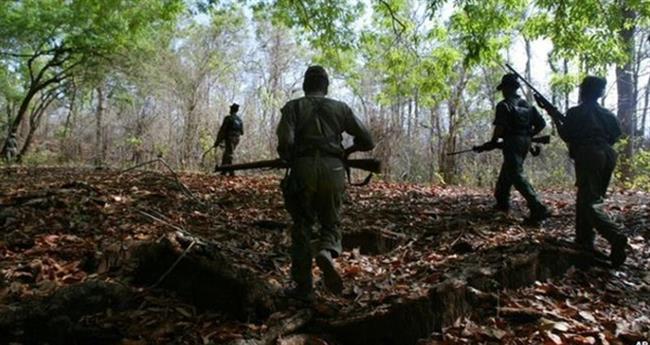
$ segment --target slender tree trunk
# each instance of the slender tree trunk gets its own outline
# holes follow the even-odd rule
[[[564,91],[564,107],[563,112],[566,112],[569,108],[569,93],[568,91]],[[568,75],[569,70],[568,65],[568,61],[565,57],[563,60],[563,72],[565,76]]]
[[[530,40],[524,38],[526,55],[526,63],[525,74],[528,81],[532,83],[532,70],[531,65],[532,59],[531,44]],[[532,91],[528,88],[525,89],[527,90],[525,94],[526,100],[530,103],[534,102],[533,101]]]
[[[640,135],[644,138],[645,138],[645,131],[647,123],[647,120],[648,108],[650,105],[650,74],[649,74],[645,89],[644,96],[644,104],[642,112],[641,125],[641,131]]]
[[[617,115],[622,127],[623,133],[628,139],[622,155],[622,169],[623,179],[630,179],[632,173],[629,160],[631,159],[634,153],[636,123],[635,119],[636,101],[634,97],[633,66],[634,53],[635,49],[634,40],[634,33],[635,29],[632,27],[624,27],[619,34],[619,38],[627,51],[628,60],[623,64],[616,65],[616,82],[617,86],[618,106]],[[634,19],[635,13],[628,9],[624,9],[623,14],[624,22]]]
[[[104,97],[103,87],[96,87],[97,97],[96,119],[95,138],[95,158],[94,163],[97,168],[103,167],[105,160],[103,146],[103,119],[105,110]]]

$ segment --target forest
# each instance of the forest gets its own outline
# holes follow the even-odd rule
[[[345,345],[368,344],[647,344],[650,340],[650,250],[650,1],[641,0],[0,0],[0,344],[292,344]],[[346,103],[374,139],[374,149],[353,157],[381,160],[382,170],[365,185],[347,184],[342,201],[342,252],[334,262],[344,282],[342,294],[330,294],[323,286],[327,273],[315,264],[315,302],[307,307],[288,300],[281,291],[291,284],[292,216],[286,211],[281,186],[284,169],[247,170],[230,177],[213,173],[225,152],[215,141],[233,103],[237,103],[244,130],[234,155],[234,164],[276,159],[282,107],[302,95],[306,68],[320,64],[329,74],[329,97]],[[607,79],[600,105],[610,110],[620,125],[622,136],[612,147],[618,158],[603,208],[627,240],[627,258],[622,267],[573,245],[580,209],[575,155],[571,157],[555,120],[533,99],[537,91],[562,114],[582,103],[581,82],[589,74]],[[504,159],[500,151],[472,152],[472,148],[491,140],[506,64],[520,73],[536,90],[522,84],[521,97],[538,108],[548,126],[538,134],[551,136],[538,155],[525,159],[525,175],[551,213],[541,225],[527,226],[527,198],[514,191],[510,213],[495,212],[493,191]],[[595,251],[610,252],[608,240],[597,234]],[[354,169],[347,182],[362,181],[365,176]],[[354,139],[345,134],[342,145],[351,146]]]

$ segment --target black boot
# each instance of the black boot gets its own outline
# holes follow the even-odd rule
[[[535,210],[531,210],[529,217],[528,217],[524,220],[524,224],[527,225],[538,225],[551,216],[551,212],[549,211],[547,207],[543,206]]]
[[[315,257],[318,268],[319,267],[323,274],[324,281],[326,286],[329,291],[335,294],[340,294],[343,289],[343,284],[342,279],[339,274],[336,270],[330,251],[326,249],[322,249]]]
[[[298,286],[297,287],[289,288],[284,290],[283,295],[287,298],[294,299],[306,303],[310,303],[314,301],[313,289],[304,287]]]
[[[617,267],[621,266],[625,261],[627,256],[626,252],[627,242],[627,237],[623,236],[624,235],[619,235],[611,244],[610,259],[612,266]]]

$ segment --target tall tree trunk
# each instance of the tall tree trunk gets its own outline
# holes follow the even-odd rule
[[[531,65],[532,59],[531,44],[530,40],[524,38],[525,46],[526,57],[526,61],[525,74],[528,81],[532,83],[532,70]],[[525,94],[526,100],[530,103],[534,102],[533,101],[532,91],[528,88],[525,89],[527,90]]]
[[[566,112],[569,108],[569,92],[565,90],[564,93],[564,107],[563,112]],[[564,76],[568,75],[569,70],[568,65],[568,61],[565,57],[563,60],[563,70]]]
[[[634,42],[634,27],[624,26],[618,35],[627,52],[628,60],[623,64],[616,65],[616,82],[617,86],[618,106],[617,115],[622,127],[623,133],[627,138],[627,142],[623,152],[622,161],[622,169],[623,179],[630,179],[632,173],[629,159],[630,160],[634,153],[636,121],[635,119],[636,101],[634,97],[633,64],[635,47]],[[623,23],[633,20],[635,16],[634,12],[626,8],[623,11]]]
[[[95,167],[99,168],[103,167],[105,161],[103,139],[103,119],[105,110],[103,86],[102,88],[101,86],[96,88],[97,96],[96,120],[95,137],[95,157],[94,161]]]
[[[645,131],[647,123],[647,119],[648,109],[650,105],[650,74],[649,74],[647,83],[646,84],[644,95],[644,103],[642,112],[641,125],[641,131],[640,135],[644,138],[645,138]]]

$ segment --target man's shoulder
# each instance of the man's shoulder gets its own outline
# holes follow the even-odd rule
[[[348,109],[350,108],[346,103],[332,98],[321,96],[316,97],[314,96],[301,96],[303,97],[296,98],[288,101],[283,107],[283,109],[290,109],[297,104],[313,101],[315,99],[327,105],[336,109]]]
[[[502,113],[510,111],[511,107],[512,107],[510,102],[506,99],[503,99],[496,104],[496,109],[497,113]]]
[[[599,104],[596,104],[596,108],[598,112],[607,116],[608,117],[616,118],[616,117],[612,111],[607,108],[604,107]]]

